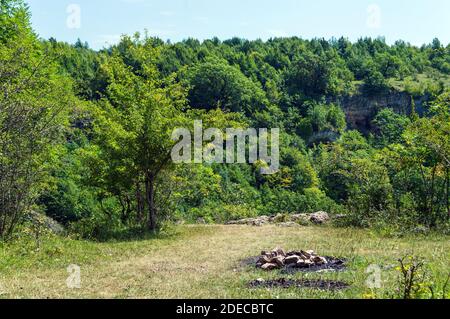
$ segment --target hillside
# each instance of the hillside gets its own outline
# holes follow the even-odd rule
[[[67,6],[63,20],[64,4],[27,4],[25,0],[0,0],[0,298],[359,298],[440,299],[449,297],[450,173],[450,45],[432,37],[420,46],[402,40],[392,41],[392,31],[385,37],[350,36],[327,39],[290,37],[220,39],[212,36],[166,42],[148,32],[118,36],[136,23],[148,23],[148,16],[136,17],[150,8],[148,1],[111,1],[106,7],[96,0]],[[377,5],[365,8],[352,4],[338,9],[354,17],[369,14],[366,28],[378,32],[388,29],[374,27],[371,20],[382,13]],[[159,12],[158,19],[200,20],[184,15]],[[91,42],[63,42],[89,29]],[[434,14],[424,12],[421,21],[448,23],[448,19],[433,20]],[[118,39],[99,50],[98,40],[106,37]],[[104,10],[115,10],[121,18],[116,21]],[[250,5],[254,19],[265,13]],[[36,21],[44,21],[45,30],[34,30]],[[232,5],[231,18],[241,16]],[[333,18],[343,20],[340,13],[333,12]],[[328,13],[318,4],[320,15]],[[57,26],[65,20],[67,29]],[[315,23],[308,26],[316,34]],[[323,18],[321,25],[332,22]],[[435,7],[421,4],[427,10]]]
[[[103,140],[111,139],[109,143],[124,143],[118,131],[103,132],[102,126],[110,120],[123,130],[140,130],[130,119],[130,110],[138,117],[146,116],[133,109],[150,102],[143,97],[145,90],[130,87],[147,86],[150,93],[164,87],[176,104],[181,106],[183,115],[172,115],[172,126],[183,122],[191,131],[193,121],[202,119],[206,126],[223,128],[231,127],[280,128],[280,172],[271,176],[259,176],[256,165],[204,165],[200,167],[180,165],[156,182],[166,187],[173,188],[172,192],[156,191],[154,197],[173,206],[160,207],[164,216],[171,215],[173,220],[219,222],[263,214],[306,212],[326,210],[332,213],[352,213],[348,225],[367,226],[394,220],[405,232],[419,224],[431,228],[447,223],[448,174],[438,174],[438,184],[432,174],[447,169],[444,163],[415,162],[417,148],[408,145],[423,124],[413,123],[420,118],[426,119],[434,116],[433,104],[447,109],[449,81],[449,50],[436,39],[420,48],[401,41],[389,46],[382,38],[365,38],[353,43],[344,38],[328,40],[321,39],[279,38],[266,41],[250,41],[238,38],[222,41],[216,38],[202,42],[191,39],[176,43],[166,43],[156,38],[124,37],[119,44],[98,52],[91,50],[86,42],[70,45],[52,40],[44,42],[44,46],[58,53],[61,72],[70,76],[74,82],[74,93],[86,103],[78,109],[71,123],[74,129],[69,136],[67,160],[74,158],[89,170],[60,180],[59,190],[45,193],[42,202],[47,214],[64,223],[79,222],[87,212],[91,219],[110,224],[99,210],[97,191],[105,195],[119,228],[133,225],[139,202],[134,200],[144,188],[144,183],[130,188],[137,178],[121,173],[135,169],[124,164],[129,154],[118,154],[115,149],[103,144]],[[85,190],[93,200],[77,206],[79,192]],[[67,162],[52,173],[58,175],[76,168]],[[411,154],[411,160],[406,168],[397,154]],[[112,167],[101,171],[91,164],[100,162]],[[112,181],[103,186],[88,182],[93,180]],[[439,124],[444,142],[449,140],[444,127]],[[417,176],[416,164],[422,167],[426,175]],[[118,176],[126,181],[124,185],[113,184]],[[422,190],[433,186],[437,196]],[[169,113],[174,110],[162,108],[160,112]],[[59,196],[70,185],[69,192]],[[122,105],[129,105],[129,110],[123,110]],[[87,153],[95,158],[84,158]]]

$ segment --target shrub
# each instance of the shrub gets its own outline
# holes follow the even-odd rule
[[[195,222],[199,219],[203,219],[206,223],[224,223],[228,221],[254,217],[258,216],[256,208],[250,206],[246,204],[238,205],[233,205],[221,203],[208,203],[208,204],[199,208],[193,208],[188,211],[187,216],[187,220],[191,222]]]

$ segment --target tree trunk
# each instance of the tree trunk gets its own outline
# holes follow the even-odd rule
[[[155,198],[154,194],[155,184],[154,186],[155,179],[154,175],[150,173],[148,173],[147,172],[145,181],[146,191],[146,195],[148,214],[149,218],[148,219],[148,228],[150,231],[154,231],[157,229],[156,216]]]
[[[144,216],[145,205],[145,201],[143,197],[141,186],[141,182],[137,182],[136,187],[136,192],[137,212],[137,221],[139,224],[143,224],[145,219]]]
[[[437,222],[436,220],[436,216],[434,216],[435,212],[435,206],[434,208],[435,200],[434,201],[435,193],[435,186],[436,166],[434,166],[432,170],[431,188],[430,191],[430,212],[429,217],[431,218],[430,225],[432,228],[436,227]]]
[[[450,171],[448,167],[446,170],[446,205],[448,217],[449,220],[450,218]]]
[[[120,194],[118,197],[120,205],[121,205],[121,221],[123,225],[125,225],[127,221],[127,212],[125,203]]]

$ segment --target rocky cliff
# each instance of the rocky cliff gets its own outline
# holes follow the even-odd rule
[[[339,104],[343,109],[346,115],[349,129],[356,129],[364,133],[368,133],[371,129],[371,123],[372,121],[379,111],[385,108],[390,108],[399,114],[410,115],[412,108],[412,98],[408,93],[395,91],[391,91],[370,97],[362,94],[357,94],[350,96],[344,96],[332,99],[329,101]],[[424,96],[419,98],[414,98],[417,114],[423,114],[428,97]]]

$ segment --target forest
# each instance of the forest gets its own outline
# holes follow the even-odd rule
[[[129,233],[156,232],[174,224],[223,224],[232,220],[263,215],[311,213],[321,210],[341,217],[336,226],[374,229],[389,235],[429,232],[450,233],[450,47],[435,39],[419,48],[401,40],[389,45],[384,38],[362,38],[353,43],[345,38],[331,39],[274,38],[266,41],[235,38],[227,40],[211,39],[202,42],[191,38],[174,44],[145,34],[124,35],[118,44],[96,51],[80,40],[74,44],[39,38],[30,25],[30,11],[22,0],[1,0],[0,5],[0,237],[5,241],[19,237],[45,216],[62,225],[67,233],[83,239],[103,241]],[[195,120],[202,120],[205,127],[226,128],[231,127],[280,128],[280,171],[271,175],[260,174],[260,164],[174,164],[168,155],[175,144],[170,135],[178,127],[192,128]]]

